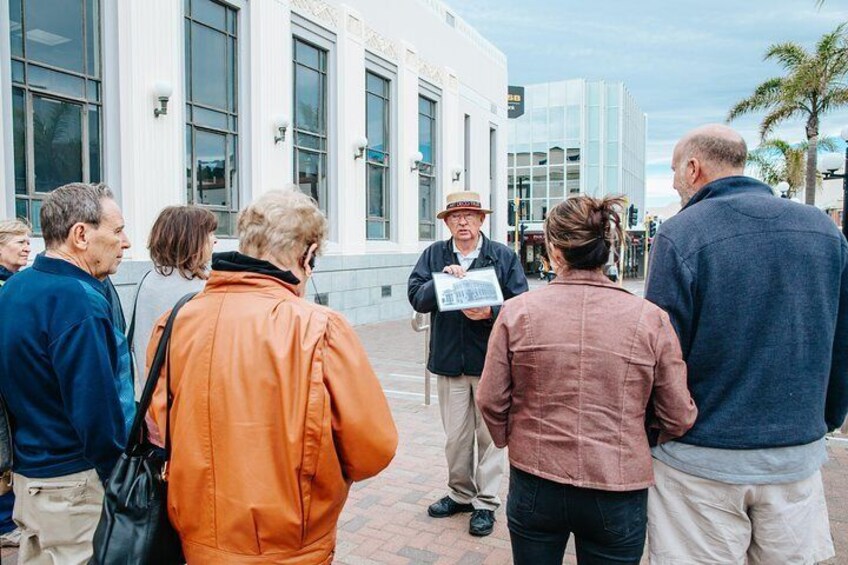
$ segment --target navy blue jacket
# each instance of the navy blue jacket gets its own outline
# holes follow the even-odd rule
[[[768,186],[748,177],[736,176],[717,180],[703,187],[680,213],[664,223],[655,239],[645,297],[667,311],[678,333],[688,369],[688,384],[699,411],[695,425],[679,442],[715,448],[744,449],[799,445],[812,442],[843,423],[848,411],[848,244],[832,220],[816,208],[775,197]]]
[[[119,381],[122,377],[122,360],[103,283],[66,261],[39,255],[31,268],[19,272],[5,284],[0,295],[0,388],[12,418],[15,462],[13,471],[30,478],[57,477],[94,468],[102,479],[107,478],[126,443],[126,416],[119,399]]]
[[[453,249],[452,238],[446,241],[436,241],[423,252],[408,280],[408,296],[410,304],[418,312],[431,314],[430,355],[428,361],[428,370],[432,373],[444,376],[457,376],[462,375],[479,376],[482,372],[489,337],[500,307],[493,307],[492,319],[476,321],[469,319],[460,311],[439,312],[432,273],[441,272],[448,265],[459,264]],[[528,290],[527,280],[516,254],[505,245],[492,241],[480,234],[483,240],[478,258],[474,260],[469,269],[493,267],[500,283],[504,301]]]

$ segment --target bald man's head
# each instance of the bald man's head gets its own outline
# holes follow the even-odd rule
[[[678,143],[674,151],[672,166],[674,173],[674,188],[679,192],[683,206],[705,185],[718,179],[743,174],[747,156],[747,147],[743,138],[733,129],[722,124],[709,124],[695,129],[685,135]]]

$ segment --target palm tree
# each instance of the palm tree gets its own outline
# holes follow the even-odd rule
[[[833,31],[822,36],[817,43],[813,52],[809,52],[797,43],[788,42],[771,45],[767,51],[764,60],[777,60],[786,71],[785,76],[772,78],[759,85],[752,95],[737,103],[729,112],[727,122],[731,121],[740,116],[758,111],[766,112],[760,126],[761,139],[765,140],[779,124],[791,119],[804,119],[808,145],[806,159],[805,182],[805,199],[807,204],[815,204],[816,172],[820,119],[828,112],[848,104],[848,85],[844,82],[848,71],[848,39],[845,32],[845,22]]]
[[[749,153],[748,164],[753,166],[756,170],[756,176],[765,183],[773,187],[777,186],[781,182],[786,182],[789,186],[787,197],[792,198],[805,185],[806,161],[805,157],[809,146],[809,142],[801,142],[794,145],[780,139],[773,138],[764,141],[755,149]],[[835,138],[825,137],[818,141],[818,151],[835,151],[839,148]],[[817,175],[816,182],[818,187],[821,182],[821,177]]]

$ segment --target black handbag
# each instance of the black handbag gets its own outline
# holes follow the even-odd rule
[[[106,483],[102,514],[93,538],[93,556],[89,565],[173,565],[185,563],[180,540],[168,518],[166,473],[170,452],[170,409],[172,401],[170,386],[170,369],[168,361],[169,342],[177,313],[196,293],[191,293],[180,299],[171,311],[156,351],[125,449]],[[166,366],[167,410],[164,449],[149,443],[145,418],[163,367]]]

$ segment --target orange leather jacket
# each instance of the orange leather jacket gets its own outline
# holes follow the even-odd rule
[[[372,477],[388,466],[394,455],[399,437],[385,397],[355,332],[341,315],[298,297],[290,285],[271,275],[248,272],[213,271],[204,290],[185,306],[178,315],[171,341],[170,362],[173,397],[170,424],[172,451],[169,476],[169,516],[181,537],[187,563],[266,564],[312,564],[331,563],[335,546],[337,521],[352,482]],[[149,413],[164,438],[165,392],[163,372]],[[149,365],[167,319],[165,313],[154,330],[147,353]]]

